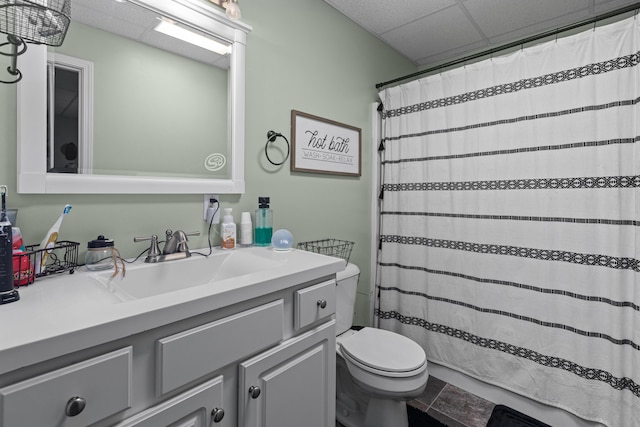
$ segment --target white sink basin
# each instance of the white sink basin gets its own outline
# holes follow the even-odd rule
[[[250,251],[238,250],[231,252],[216,252],[208,257],[193,255],[189,258],[158,263],[140,264],[127,268],[125,278],[121,274],[113,278],[114,271],[110,270],[92,274],[96,280],[122,301],[139,299],[199,286],[213,286],[221,281],[269,270],[281,266],[284,262],[268,256],[262,256]]]

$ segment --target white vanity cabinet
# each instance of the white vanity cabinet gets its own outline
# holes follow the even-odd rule
[[[248,300],[226,305],[150,328],[30,366],[0,375],[0,426],[5,427],[55,426],[60,427],[255,427],[335,427],[335,280],[331,274],[297,285],[269,291]]]

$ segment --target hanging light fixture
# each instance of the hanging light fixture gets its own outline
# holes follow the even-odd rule
[[[11,57],[11,64],[6,70],[15,78],[10,81],[0,80],[3,83],[16,83],[22,79],[22,75],[17,66],[17,57],[25,52],[27,48],[27,42],[52,46],[58,46],[62,45],[71,21],[71,0],[0,0],[0,33],[7,34],[7,42],[0,45],[0,54]],[[6,46],[10,47],[10,52],[3,52],[1,49]]]

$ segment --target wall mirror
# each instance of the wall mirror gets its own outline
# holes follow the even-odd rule
[[[167,193],[244,193],[244,76],[246,37],[252,28],[242,22],[228,20],[223,11],[203,0],[74,0],[72,7],[72,24],[62,47],[47,50],[44,46],[30,45],[19,64],[24,76],[18,87],[18,193]],[[205,41],[220,42],[222,50],[217,53],[181,41],[156,29],[162,22],[186,30]],[[61,133],[63,121],[76,121],[77,129]],[[65,90],[70,80],[76,92]]]

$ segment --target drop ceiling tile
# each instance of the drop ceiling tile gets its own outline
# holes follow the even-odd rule
[[[471,17],[477,24],[483,34],[490,38],[513,32],[527,33],[529,28],[551,28],[568,24],[575,21],[562,18],[568,15],[582,14],[583,19],[587,17],[591,2],[583,0],[534,0],[468,0],[464,5]]]
[[[602,14],[608,12],[631,5],[635,3],[635,1],[627,0],[594,0],[595,2],[594,10],[595,14]]]
[[[81,0],[75,0],[72,9],[72,19],[81,23],[106,31],[112,32],[136,40],[150,27],[157,22],[157,15],[151,14],[140,7],[127,2],[125,3],[118,3],[111,1]]]
[[[404,26],[390,31],[382,35],[382,39],[392,47],[409,58],[419,59],[458,49],[464,46],[477,45],[486,41],[457,5],[427,16]]]
[[[513,31],[505,33],[490,38],[492,45],[496,46],[538,35],[548,32],[586,20],[591,17],[585,10],[577,12],[571,13],[555,19],[548,21],[533,23],[527,27],[518,28]]]
[[[393,29],[399,26],[416,20],[447,7],[457,3],[457,0],[337,0],[324,0],[328,3],[333,6],[362,27],[375,34],[380,34]]]

